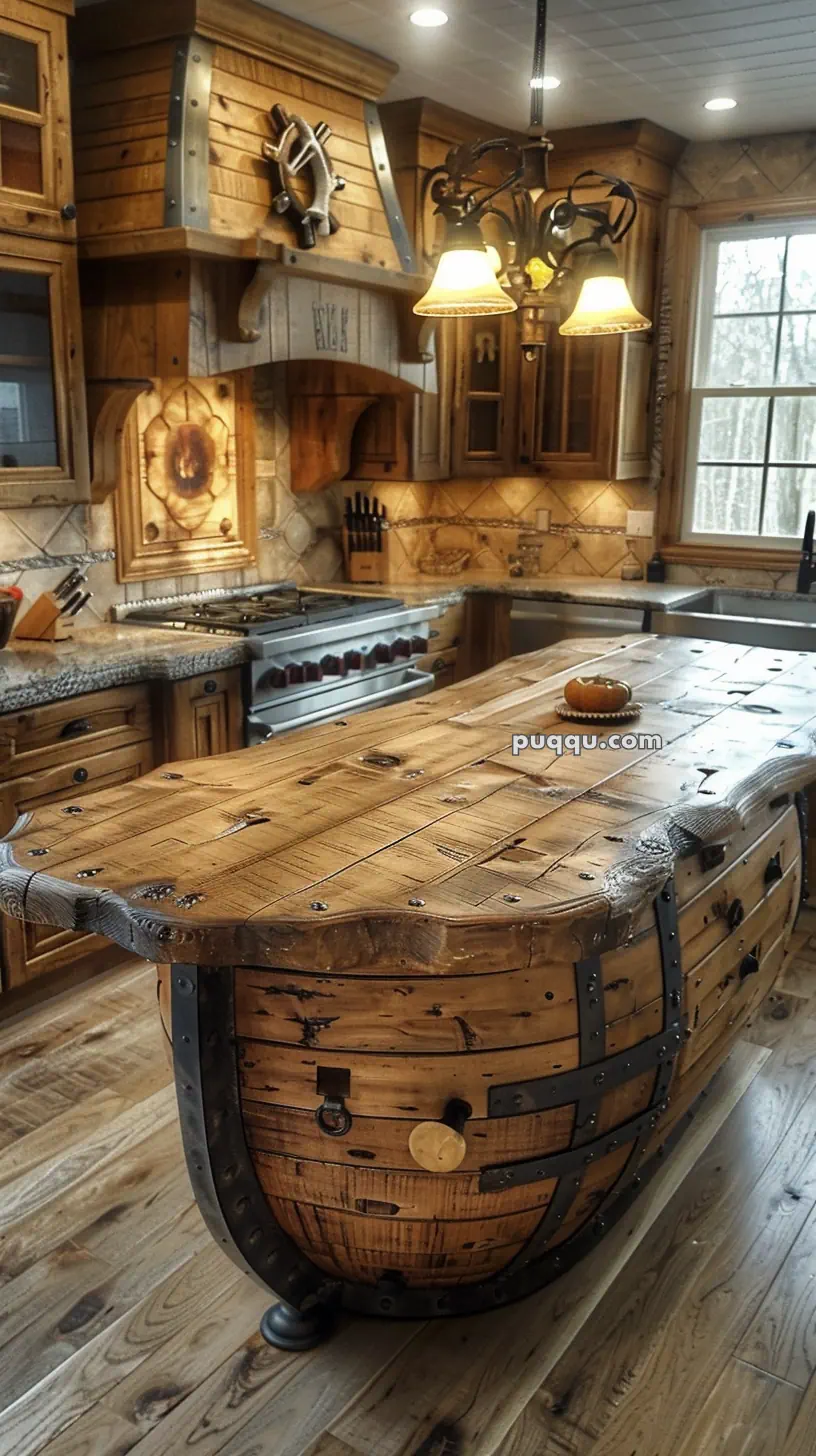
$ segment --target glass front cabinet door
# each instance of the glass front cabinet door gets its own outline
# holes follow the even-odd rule
[[[71,247],[7,235],[0,240],[0,505],[49,504],[82,497],[88,477],[87,448],[75,250]]]
[[[65,7],[51,0],[48,5],[32,4],[25,0],[9,0],[0,13],[0,230],[11,228],[31,235],[59,237],[68,241],[75,237],[73,182],[70,145],[68,73]]]

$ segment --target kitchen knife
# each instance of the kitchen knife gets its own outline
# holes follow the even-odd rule
[[[92,591],[88,591],[79,595],[79,599],[71,609],[69,614],[75,617],[82,609],[86,604],[92,595]]]
[[[74,568],[57,586],[54,590],[53,595],[59,600],[65,600],[86,578],[78,568]]]
[[[61,607],[61,615],[70,615],[73,607],[82,599],[82,594],[81,590],[77,590],[68,597],[63,603]]]

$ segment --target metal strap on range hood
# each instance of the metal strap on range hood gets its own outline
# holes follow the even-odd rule
[[[175,46],[168,113],[168,135],[166,157],[164,227],[209,228],[209,117],[212,76],[213,44],[198,34],[179,39]]]
[[[400,260],[401,267],[404,272],[414,273],[418,271],[413,245],[407,229],[396,189],[377,105],[371,101],[364,101],[364,117],[370,153],[392,239]]]

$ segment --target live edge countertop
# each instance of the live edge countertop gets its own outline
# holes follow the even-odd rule
[[[248,653],[244,640],[210,636],[202,633],[174,633],[170,631],[113,624],[102,624],[91,628],[74,628],[71,639],[57,643],[14,640],[0,652],[0,712],[12,712],[102,689],[148,680],[177,680],[238,665],[247,660]]]

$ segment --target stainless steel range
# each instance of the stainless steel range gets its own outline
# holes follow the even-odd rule
[[[425,607],[406,607],[400,599],[365,597],[298,588],[292,581],[241,592],[225,592],[145,604],[116,611],[119,620],[173,630],[245,637],[252,657],[243,670],[247,744],[259,743],[286,731],[422,695],[434,687],[433,675],[416,667],[416,659],[428,651],[429,623]]]

